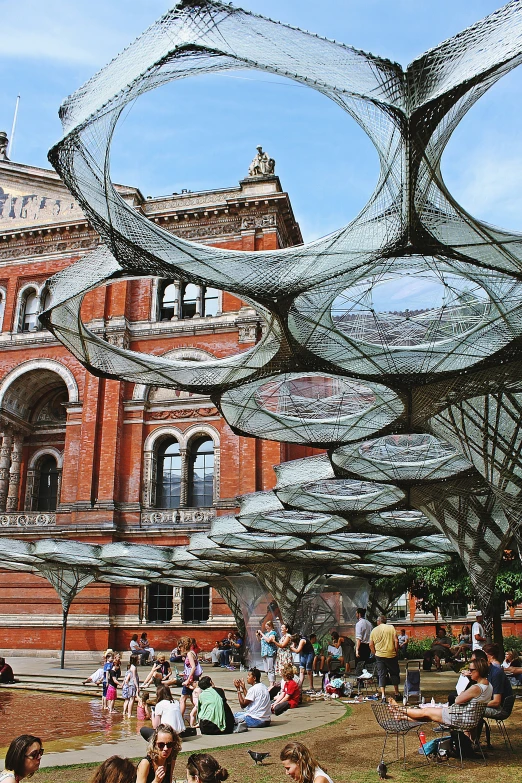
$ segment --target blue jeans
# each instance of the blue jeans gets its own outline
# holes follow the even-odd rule
[[[271,722],[271,718],[267,721],[258,719],[251,717],[248,713],[244,712],[236,712],[234,714],[235,722],[238,723],[244,721],[248,728],[261,728],[269,726]]]

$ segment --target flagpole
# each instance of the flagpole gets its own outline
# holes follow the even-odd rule
[[[18,95],[16,101],[14,114],[10,137],[9,138],[9,142],[8,146],[7,153],[12,158],[12,153],[14,142],[14,137],[16,126],[18,112],[20,100],[20,95]]]

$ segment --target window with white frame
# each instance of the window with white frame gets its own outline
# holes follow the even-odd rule
[[[25,332],[30,332],[37,331],[38,327],[39,298],[36,290],[31,288],[23,293],[21,305],[20,331]]]

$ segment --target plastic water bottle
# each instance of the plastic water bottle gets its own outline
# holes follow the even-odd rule
[[[421,703],[421,705],[425,705],[425,698],[426,697],[422,696]]]
[[[408,699],[406,695],[404,695],[403,698],[403,706],[406,707],[408,702]]]
[[[420,744],[423,745],[426,743],[426,736],[424,731],[420,731],[419,734],[419,736]]]
[[[431,702],[431,706],[435,706],[436,703],[434,697],[432,697]]]

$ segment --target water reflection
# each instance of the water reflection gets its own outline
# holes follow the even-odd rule
[[[90,745],[118,742],[140,733],[139,729],[143,724],[134,718],[122,720],[121,712],[109,715],[106,711],[102,711],[100,698],[79,697],[63,694],[55,694],[32,692],[19,690],[13,691],[0,689],[0,757],[3,757],[10,742],[14,737],[24,733],[31,733],[42,738],[47,751],[59,751],[77,749]],[[118,706],[121,711],[122,702]]]

